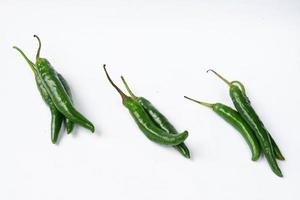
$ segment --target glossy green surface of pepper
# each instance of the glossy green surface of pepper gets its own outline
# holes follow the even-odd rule
[[[278,146],[270,134],[269,135],[269,136],[271,140],[271,144],[272,144],[275,155],[275,157],[279,160],[284,161],[285,159],[285,158],[281,152]]]
[[[53,144],[56,144],[58,140],[58,139],[62,124],[64,120],[64,116],[54,107],[50,107],[51,113],[51,140]]]
[[[132,91],[123,76],[121,76],[123,83],[131,97],[137,101],[144,109],[150,117],[155,124],[161,129],[168,133],[173,134],[178,134],[178,132],[175,128],[164,115],[155,108],[150,101],[149,101],[143,97],[137,97]],[[190,158],[190,154],[189,150],[185,144],[184,143],[180,143],[180,144],[173,146],[176,149],[185,157],[188,158]]]
[[[235,107],[239,113],[252,129],[254,132],[259,142],[267,160],[272,170],[277,176],[282,177],[282,173],[277,163],[275,154],[272,142],[269,133],[266,129],[264,125],[255,111],[251,105],[251,103],[246,94],[243,84],[238,81],[234,81],[230,82],[228,81],[216,72],[212,70],[208,70],[216,74],[220,78],[229,85],[230,88],[229,93]]]
[[[203,102],[201,102],[185,96],[185,98],[210,108],[218,115],[236,129],[242,135],[249,147],[251,151],[252,155],[252,160],[255,161],[259,159],[261,154],[261,148],[253,131],[246,121],[241,117],[239,113],[230,107],[226,105],[219,103],[211,104]]]
[[[63,86],[66,91],[67,95],[68,93],[69,98],[73,104],[72,98],[72,95],[71,90],[67,82],[64,77],[60,74],[58,73],[57,75]],[[70,119],[66,118],[65,120],[65,124],[68,135],[69,134],[71,133],[74,127],[74,121],[73,123]]]
[[[146,111],[151,118],[160,128],[168,133],[173,134],[178,134],[178,132],[176,129],[169,121],[165,116],[154,107],[152,103],[143,97],[138,97],[138,101]],[[188,148],[185,144],[184,142],[180,143],[180,144],[173,146],[176,150],[180,152],[184,157],[189,158],[190,158],[190,152]]]
[[[42,84],[41,80],[37,76],[35,77],[37,86],[40,93],[45,102],[49,107],[51,112],[51,140],[53,144],[56,144],[58,139],[64,117],[56,108],[54,104],[51,99],[46,90]]]
[[[150,117],[141,105],[135,100],[131,98],[128,98],[124,104],[128,109],[130,113],[136,122],[138,126],[147,137],[152,141],[156,143],[167,145],[177,145],[183,142],[188,136],[188,135],[187,131],[184,132],[176,135],[168,133],[165,131],[161,129],[154,123],[153,122]]]
[[[213,106],[213,110],[226,121],[230,124],[236,129],[240,132],[246,141],[252,153],[252,160],[255,161],[259,159],[260,157],[261,152],[261,148],[253,131],[240,115],[238,112],[227,106],[223,104],[218,103]]]
[[[65,117],[78,124],[88,129],[92,132],[94,132],[94,127],[92,123],[81,114],[73,107],[72,102],[69,97],[66,91],[60,81],[57,75],[57,74],[51,65],[46,59],[42,58],[38,58],[36,62],[36,65],[38,73],[42,81],[42,82],[51,98],[56,107]]]
[[[145,111],[143,107],[134,99],[124,94],[113,82],[108,74],[104,65],[103,67],[107,77],[109,81],[112,85],[119,93],[121,95],[123,104],[129,111],[131,115],[140,129],[145,135],[147,138],[154,142],[159,144],[170,145],[177,145],[183,142],[188,136],[188,132],[184,132],[176,135],[170,134],[166,132],[160,128],[152,121],[150,117]]]
[[[74,108],[72,102],[60,80],[57,73],[51,65],[48,60],[39,56],[41,48],[41,42],[39,38],[35,35],[33,36],[37,38],[39,45],[38,51],[36,57],[35,70],[36,68],[37,75],[41,80],[47,92],[51,98],[55,106],[65,117],[78,124],[88,129],[92,132],[94,132],[94,128],[93,124]]]
[[[249,100],[247,97],[238,86],[232,85],[230,88],[230,95],[233,102],[236,108],[240,114],[249,125],[254,131],[263,150],[267,160],[270,166],[274,173],[280,177],[282,177],[283,176],[281,171],[278,165],[276,160],[275,155],[269,134],[261,120],[259,118],[255,111],[251,105]]]
[[[72,97],[70,89],[66,81],[62,75],[58,74],[47,60],[39,56],[41,48],[41,42],[38,36],[33,36],[38,39],[39,45],[36,57],[36,62],[35,64],[27,58],[27,56],[17,47],[13,47],[18,50],[30,66],[34,73],[37,85],[41,95],[46,103],[49,107],[51,111],[52,116],[51,125],[51,138],[53,143],[56,143],[58,138],[62,123],[65,120],[67,132],[70,133],[74,126],[74,122],[94,132],[94,127],[92,123],[83,116],[73,107],[72,102]]]
[[[34,74],[37,87],[44,101],[48,106],[50,108],[51,114],[51,140],[54,145],[57,142],[64,117],[56,108],[46,90],[42,83],[42,82],[36,71],[34,63],[28,59],[26,55],[18,47],[14,47],[23,57],[24,58],[31,68]]]

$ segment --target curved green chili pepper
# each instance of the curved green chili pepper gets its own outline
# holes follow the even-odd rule
[[[39,76],[42,81],[42,83],[46,89],[52,100],[55,106],[65,117],[78,124],[88,129],[92,132],[94,132],[94,128],[93,124],[74,108],[72,102],[58,77],[57,73],[56,72],[51,65],[48,60],[39,56],[41,48],[41,42],[37,35],[33,35],[38,39],[39,45],[39,46],[36,57],[36,64],[35,64],[38,76]]]
[[[58,72],[57,76],[58,74],[58,77],[62,84],[65,90],[69,97],[71,102],[73,103],[72,99],[72,95],[71,90],[67,82],[64,77],[60,74]],[[71,133],[74,127],[74,124],[70,119],[66,118],[65,120],[65,124],[68,135],[69,134]]]
[[[268,132],[271,142],[272,146],[274,150],[275,156],[278,160],[285,160],[285,159],[280,150],[278,146],[274,140],[269,132]],[[243,84],[241,82],[237,81],[232,81],[231,84],[236,84],[245,95],[246,93],[245,88]],[[225,79],[223,77],[221,78],[219,74],[216,75],[228,84],[229,83],[231,82],[229,82]],[[216,73],[215,71],[211,70],[208,71],[214,71],[212,72]],[[247,96],[248,102],[250,102],[248,98]]]
[[[128,96],[121,91],[114,83],[111,79],[106,69],[105,64],[103,67],[107,78],[111,84],[118,92],[122,98],[122,102],[125,107],[127,108],[134,119],[136,123],[140,129],[145,135],[147,138],[154,142],[159,144],[170,145],[177,145],[183,142],[188,136],[188,132],[186,131],[182,133],[176,135],[170,134],[164,131],[160,128],[152,121],[150,117],[145,111],[143,107],[134,99]]]
[[[246,95],[245,90],[243,84],[237,81],[230,82],[213,70],[208,70],[215,74],[227,84],[230,88],[230,95],[235,107],[242,117],[249,125],[255,133],[264,153],[269,164],[272,170],[277,176],[282,177],[282,173],[277,163],[276,158],[275,150],[273,144],[272,146],[271,138],[269,133],[251,105],[250,101]]]
[[[17,51],[21,53],[21,54],[25,59],[30,66],[34,74],[37,87],[45,103],[49,106],[51,113],[51,140],[54,145],[57,142],[64,117],[56,108],[53,103],[45,88],[42,84],[42,82],[38,75],[34,65],[32,61],[30,61],[27,57],[23,52],[23,51],[18,48],[19,47],[14,47]]]
[[[38,39],[39,45],[36,57],[36,64],[29,60],[25,54],[18,47],[14,47],[23,57],[27,62],[31,68],[34,73],[37,86],[43,99],[49,107],[51,112],[52,117],[51,124],[51,139],[53,143],[57,142],[63,120],[67,121],[66,122],[66,128],[68,132],[72,131],[74,123],[75,122],[89,129],[93,132],[94,131],[94,127],[91,122],[90,122],[74,109],[72,105],[71,94],[70,89],[67,83],[61,75],[56,73],[49,63],[46,59],[39,58],[41,47],[41,43],[38,37],[34,36]]]
[[[121,76],[121,78],[128,92],[133,99],[137,100],[147,113],[156,125],[163,130],[168,133],[173,134],[178,134],[178,132],[175,128],[169,121],[166,117],[155,108],[152,103],[143,97],[139,97],[135,96],[129,87],[123,76]],[[173,147],[181,153],[184,157],[189,158],[190,158],[190,152],[188,148],[184,143],[180,143],[180,144],[173,146]]]
[[[251,151],[252,155],[252,159],[253,161],[257,161],[260,157],[261,152],[261,148],[253,131],[246,121],[241,117],[239,113],[230,107],[223,104],[219,103],[212,104],[198,101],[194,99],[184,96],[185,98],[210,108],[222,118],[227,122],[233,126],[233,127],[237,130],[239,131],[246,141]]]

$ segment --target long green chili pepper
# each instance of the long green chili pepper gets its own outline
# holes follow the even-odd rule
[[[277,163],[276,158],[276,150],[272,144],[271,138],[269,133],[251,105],[250,101],[246,95],[245,89],[242,83],[238,81],[234,81],[230,82],[213,70],[208,70],[215,74],[227,84],[230,88],[230,95],[235,107],[242,117],[249,125],[255,133],[264,153],[269,164],[272,170],[277,176],[282,177],[282,173]]]
[[[56,72],[47,59],[43,58],[40,58],[41,42],[37,35],[33,35],[38,39],[39,45],[39,46],[36,57],[36,64],[35,64],[38,74],[42,81],[42,83],[45,87],[53,102],[56,107],[65,117],[78,124],[88,129],[92,132],[94,132],[94,127],[92,123],[76,110],[73,106],[72,102],[58,77],[58,76]]]
[[[127,90],[131,97],[132,98],[139,102],[140,104],[145,110],[157,126],[159,127],[166,132],[172,134],[178,134],[178,132],[175,128],[169,121],[166,117],[155,108],[152,103],[143,97],[139,97],[135,96],[129,87],[123,76],[121,76],[121,78]],[[190,152],[188,148],[184,143],[180,143],[180,144],[174,146],[174,148],[180,152],[184,157],[189,158],[190,158]]]
[[[160,144],[169,145],[173,145],[171,146],[177,145],[183,142],[188,136],[188,132],[186,131],[182,133],[175,135],[166,132],[160,128],[152,121],[150,117],[145,111],[143,107],[134,99],[129,96],[127,96],[124,92],[119,89],[111,79],[106,69],[105,64],[103,67],[107,78],[113,87],[117,90],[120,95],[121,96],[123,105],[127,108],[134,119],[136,123],[140,129],[145,135],[147,138],[156,143]]]
[[[272,146],[274,150],[275,156],[278,160],[285,160],[285,159],[280,150],[278,146],[274,140],[269,132],[268,132],[271,142]],[[238,81],[232,81],[231,83],[233,84],[237,84],[237,85],[245,95],[245,89],[242,83]],[[227,80],[222,77],[223,82],[224,80],[227,83],[229,83]],[[208,70],[214,72],[215,74],[216,72],[212,70]],[[219,76],[218,75],[220,74],[216,75],[219,77],[222,78]],[[248,98],[247,96],[248,101],[250,102]]]
[[[54,145],[57,142],[64,117],[56,108],[53,102],[47,92],[45,88],[42,84],[42,82],[38,75],[33,62],[29,60],[25,54],[17,47],[14,47],[17,51],[21,53],[21,54],[25,59],[30,66],[34,74],[37,87],[45,103],[49,106],[51,113],[51,140]]]
[[[67,83],[63,77],[55,71],[49,62],[45,58],[40,58],[41,42],[37,35],[33,36],[37,38],[39,45],[38,50],[36,56],[36,62],[35,64],[27,58],[27,56],[17,47],[13,47],[20,53],[30,66],[34,73],[37,85],[40,92],[43,98],[47,104],[50,108],[52,114],[51,133],[52,142],[56,144],[61,126],[63,120],[65,120],[67,132],[70,133],[73,128],[75,122],[82,126],[94,132],[94,128],[93,124],[77,111],[73,106],[71,98],[72,98],[71,92],[69,87]]]
[[[62,84],[72,103],[73,103],[72,99],[72,95],[71,90],[67,82],[64,77],[60,74],[58,72],[57,76],[58,74],[58,77]],[[74,121],[73,123],[70,119],[66,118],[65,120],[65,124],[68,135],[69,134],[71,133],[74,127]]]
[[[184,96],[185,98],[210,108],[222,118],[227,122],[233,126],[236,130],[238,130],[244,138],[246,141],[251,151],[252,155],[252,160],[255,161],[259,159],[260,157],[261,152],[261,148],[253,131],[246,121],[241,117],[239,113],[230,107],[220,103],[211,104],[209,103],[197,101],[197,100]]]

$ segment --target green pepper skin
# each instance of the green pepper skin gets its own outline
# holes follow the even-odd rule
[[[138,97],[138,99],[137,99],[140,104],[145,110],[154,122],[163,130],[168,133],[173,134],[178,134],[178,132],[175,128],[169,121],[166,117],[155,108],[152,103],[143,97]],[[190,158],[190,152],[187,146],[183,143],[183,142],[179,144],[174,146],[173,147],[181,153],[184,157],[189,158]]]
[[[32,61],[28,59],[26,55],[18,47],[14,47],[22,56],[24,58],[31,68],[34,74],[37,87],[44,101],[48,106],[50,108],[51,114],[51,140],[54,145],[57,142],[60,131],[64,117],[56,108],[46,90],[42,83],[41,79],[40,78],[37,73],[36,67]]]
[[[238,86],[231,84],[230,85],[230,95],[235,107],[240,114],[243,118],[249,125],[255,133],[258,140],[260,144],[268,162],[272,170],[277,176],[281,177],[283,176],[281,171],[277,163],[276,159],[274,155],[275,155],[269,134],[264,125],[260,119],[251,105],[251,104],[248,98],[245,93]]]
[[[145,110],[139,103],[136,99],[133,98],[128,96],[122,91],[116,85],[111,79],[106,69],[105,65],[103,65],[103,68],[105,72],[107,78],[112,86],[117,90],[120,95],[121,96],[123,105],[127,108],[134,119],[136,123],[140,129],[145,135],[148,139],[156,143],[160,144],[169,145],[173,145],[171,146],[177,145],[183,142],[188,136],[188,132],[186,131],[180,134],[174,135],[168,133],[163,130],[156,125],[152,120]]]
[[[40,80],[38,76],[35,76],[37,86],[40,93],[42,97],[45,102],[49,107],[51,112],[51,140],[53,144],[56,144],[57,142],[64,117],[56,108],[52,100],[48,94],[42,83],[41,78]]]
[[[285,159],[285,158],[281,152],[278,146],[270,134],[269,135],[271,142],[272,145],[274,150],[275,156],[278,160],[284,161]]]
[[[49,62],[45,58],[40,58],[41,42],[38,36],[34,35],[37,39],[39,44],[38,50],[36,56],[36,64],[29,60],[25,54],[18,47],[14,47],[24,58],[30,66],[35,75],[37,85],[40,92],[43,98],[47,104],[50,108],[52,116],[51,125],[51,138],[53,143],[56,143],[58,138],[62,123],[65,120],[67,132],[70,133],[74,126],[74,122],[94,132],[94,128],[93,124],[82,115],[73,107],[71,97],[71,92],[69,87],[67,83],[63,77],[55,71]]]
[[[238,81],[229,81],[215,71],[210,69],[206,72],[212,72],[226,83],[230,88],[229,93],[235,107],[238,112],[251,128],[253,130],[265,156],[273,172],[279,177],[283,177],[282,173],[277,163],[276,158],[280,160],[285,160],[279,149],[277,145],[267,130],[257,114],[251,105],[249,98],[247,97],[244,85]]]
[[[59,135],[62,124],[64,120],[64,116],[54,107],[52,107],[50,108],[51,112],[51,117],[52,115],[51,122],[51,140],[53,144],[56,144],[58,140]]]
[[[127,108],[134,119],[136,123],[142,132],[144,133],[147,138],[156,143],[166,145],[173,145],[171,146],[177,145],[183,142],[188,136],[188,132],[186,131],[182,133],[176,135],[168,133],[165,131],[161,129],[151,120],[150,116],[146,113],[144,109],[137,101],[130,97],[128,97],[124,102],[124,106]]]
[[[253,131],[249,125],[247,123],[241,116],[239,113],[230,107],[220,103],[215,103],[217,104],[213,104],[212,110],[216,113],[227,122],[233,126],[238,132],[240,132],[246,141],[251,151],[252,155],[252,160],[255,161],[259,159],[261,154],[261,148],[259,143]]]
[[[63,86],[65,90],[68,95],[71,102],[73,103],[72,99],[72,95],[71,90],[67,82],[63,76],[61,74],[57,73],[57,75]],[[66,118],[65,120],[65,124],[66,128],[68,134],[70,134],[74,128],[74,124],[70,119]]]
[[[38,73],[37,73],[39,77],[42,81],[42,83],[46,89],[47,92],[50,96],[55,106],[65,117],[78,124],[88,129],[92,132],[94,132],[94,127],[92,123],[82,115],[74,108],[70,99],[67,93],[59,79],[57,74],[49,62],[44,58],[37,58],[36,63],[35,65]]]

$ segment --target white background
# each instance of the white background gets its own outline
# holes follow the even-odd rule
[[[245,200],[280,199],[292,200],[300,198],[299,186],[300,176],[299,88],[300,82],[300,0],[241,1],[179,1],[79,1],[15,1],[2,0],[0,4],[0,53],[1,128],[0,151],[0,199],[7,200],[27,199],[32,200],[122,199],[135,200],[165,199],[182,200],[216,199]],[[231,105],[227,86],[213,75],[205,72],[212,67],[231,80],[238,79],[246,85],[247,92],[254,106],[284,153],[287,161],[279,163],[285,178],[278,178],[271,171],[264,158],[257,162],[251,161],[249,149],[240,135],[230,126],[208,109],[183,99],[183,94],[209,102],[221,102]],[[33,34],[38,34],[43,42],[41,56],[48,58],[57,71],[63,74],[71,86],[76,107],[94,123],[97,131],[94,135],[82,128],[77,127],[73,136],[62,135],[59,145],[53,145],[50,140],[50,112],[43,102],[35,85],[33,73],[23,59],[11,46],[18,45],[33,61],[37,47]],[[121,99],[108,82],[101,67],[105,63],[116,84],[123,88],[119,76],[124,75],[136,94],[147,98],[173,122],[179,131],[188,130],[190,135],[186,142],[192,152],[192,160],[187,160],[173,149],[152,143],[141,133],[121,103]]]

